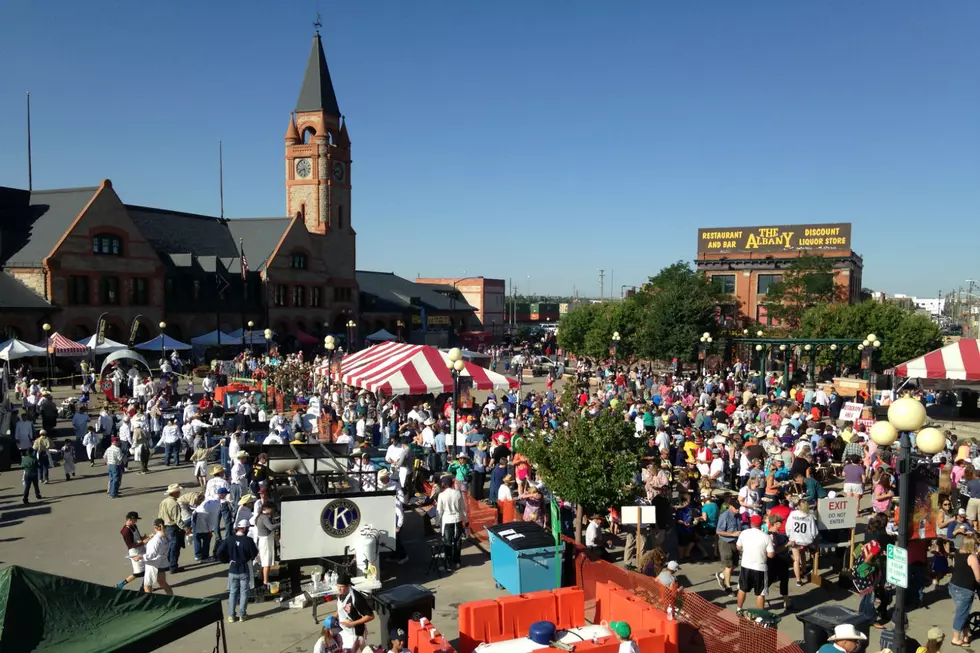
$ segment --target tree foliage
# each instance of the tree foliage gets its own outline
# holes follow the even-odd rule
[[[563,348],[576,354],[600,358],[608,357],[613,333],[618,331],[621,337],[617,347],[617,358],[669,359],[675,357],[685,361],[692,360],[696,353],[696,344],[702,332],[716,330],[716,310],[720,297],[716,287],[703,275],[692,270],[687,263],[679,262],[663,269],[638,291],[624,301],[584,305],[563,316],[559,325],[558,343]]]
[[[569,427],[559,431],[549,444],[541,437],[524,439],[523,451],[536,466],[537,474],[554,494],[563,499],[581,505],[587,513],[633,503],[635,493],[634,476],[641,460],[642,440],[635,438],[632,427],[618,414],[605,410],[596,416],[579,416],[573,385],[569,384],[562,402]]]
[[[820,338],[862,338],[873,333],[882,344],[877,359],[879,365],[883,367],[894,366],[943,346],[939,326],[927,316],[894,304],[866,301],[855,305],[837,303],[815,306],[806,311],[802,317],[799,329],[793,334],[801,337]],[[856,364],[860,355],[850,347],[842,360],[847,364]]]
[[[792,331],[799,328],[804,314],[811,308],[820,305],[846,301],[846,290],[835,283],[832,262],[826,258],[810,255],[805,255],[795,260],[783,271],[781,281],[769,287],[764,304],[768,316],[776,320],[787,330]]]

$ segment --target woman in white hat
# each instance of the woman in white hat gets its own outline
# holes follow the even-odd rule
[[[863,642],[867,641],[867,636],[858,630],[851,624],[842,624],[835,627],[834,632],[825,644],[818,649],[817,653],[853,653],[861,647]]]

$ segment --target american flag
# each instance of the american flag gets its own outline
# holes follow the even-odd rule
[[[242,241],[240,241],[241,261],[241,272],[243,281],[247,281],[247,274],[249,270],[248,265],[247,259],[245,254]]]

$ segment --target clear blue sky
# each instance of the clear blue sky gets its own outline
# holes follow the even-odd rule
[[[0,185],[25,186],[24,91],[32,91],[36,188],[93,185],[108,176],[124,201],[217,215],[217,140],[224,140],[226,214],[232,217],[283,215],[283,138],[310,47],[314,14],[321,10],[328,62],[353,143],[353,221],[359,234],[358,267],[415,276],[482,275],[507,278],[535,292],[598,294],[597,269],[607,270],[606,287],[639,283],[667,263],[695,257],[697,227],[851,221],[855,249],[865,257],[865,286],[929,297],[980,275],[975,253],[980,232],[980,3],[970,0],[928,3],[910,0],[611,2],[319,1],[162,2],[9,0],[0,4]]]

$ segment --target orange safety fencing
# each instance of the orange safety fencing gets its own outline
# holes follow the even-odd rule
[[[473,499],[469,493],[464,493],[469,521],[469,530],[472,537],[481,541],[487,541],[489,537],[486,527],[494,525],[498,523],[498,517],[496,508],[484,504]]]
[[[734,611],[706,600],[695,592],[686,590],[675,584],[673,588],[667,588],[651,577],[625,569],[601,560],[592,560],[582,551],[575,559],[576,582],[585,594],[586,615],[594,622],[607,618],[607,607],[611,606],[618,614],[622,614],[624,607],[612,601],[608,593],[617,586],[629,591],[635,599],[643,601],[661,611],[666,611],[672,606],[677,630],[675,641],[680,651],[714,653],[803,653],[791,639],[772,628],[767,628],[746,618],[738,617]],[[620,597],[616,601],[621,602],[628,599]]]

